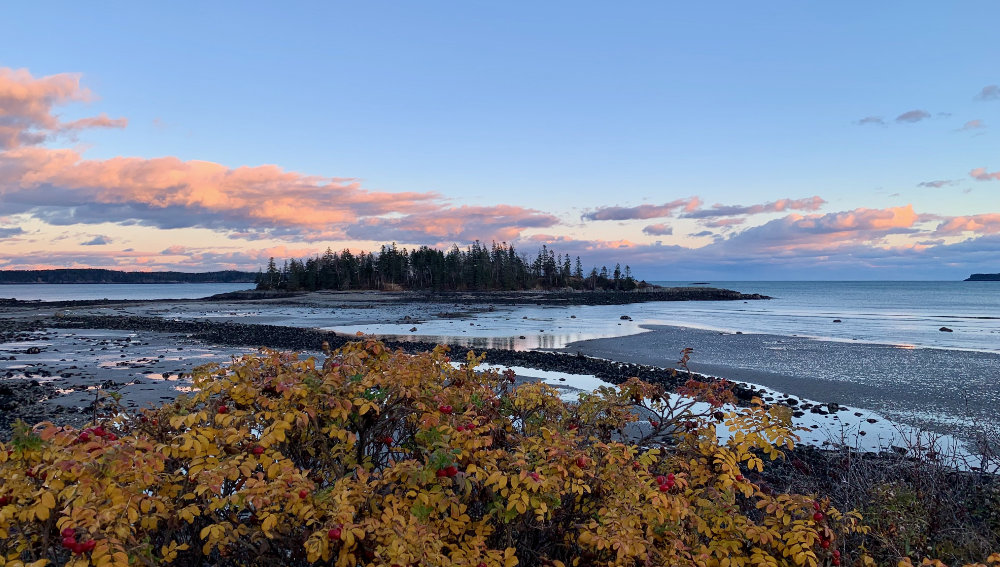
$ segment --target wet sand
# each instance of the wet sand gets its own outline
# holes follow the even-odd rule
[[[765,386],[791,395],[871,409],[898,421],[958,435],[968,426],[996,426],[996,408],[1000,406],[1000,354],[920,348],[756,334],[738,334],[670,326],[642,326],[649,332],[621,337],[597,339],[572,343],[566,350],[592,356],[640,364],[675,367],[682,348],[693,348],[689,368],[695,372]]]

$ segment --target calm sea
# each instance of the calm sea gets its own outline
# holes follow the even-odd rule
[[[0,298],[7,299],[53,301],[114,299],[139,300],[162,299],[197,299],[221,293],[250,289],[255,285],[251,283],[179,283],[177,284],[20,284],[14,285],[0,284]]]
[[[1000,352],[1000,282],[859,281],[807,282],[712,281],[710,286],[733,289],[746,293],[759,293],[776,298],[768,301],[732,302],[687,302],[643,304],[642,314],[645,321],[666,324],[719,330],[821,338],[831,340],[868,342],[885,344]],[[661,285],[674,286],[692,285],[690,281],[682,282],[653,282]],[[953,332],[941,332],[942,327],[948,327]]]

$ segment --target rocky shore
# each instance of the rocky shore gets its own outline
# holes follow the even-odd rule
[[[207,361],[196,356],[191,347],[176,347],[178,337],[186,344],[200,343],[214,347],[233,347],[233,352],[248,352],[259,347],[317,353],[325,342],[335,349],[358,337],[314,329],[273,325],[193,320],[174,320],[155,317],[57,314],[28,320],[8,320],[0,342],[19,346],[8,352],[22,379],[11,379],[14,373],[9,370],[0,379],[0,439],[9,436],[10,424],[19,418],[31,423],[47,419],[74,425],[87,420],[93,407],[91,399],[95,389],[145,389],[153,384],[144,379],[151,375],[157,380],[177,380],[196,365]],[[688,379],[712,380],[702,375],[654,366],[628,363],[560,352],[495,349],[475,350],[484,353],[488,364],[528,367],[541,370],[593,375],[613,385],[633,376],[673,389]],[[64,344],[60,352],[47,352],[47,347],[31,346],[53,341],[55,337],[75,337],[79,345],[75,353]],[[390,348],[418,352],[435,348],[436,342],[385,341]],[[131,368],[139,377],[129,380],[108,380],[99,367]],[[93,356],[102,352],[110,352],[104,362],[88,366],[71,357]],[[156,403],[162,396],[164,385],[161,381],[153,394],[143,397],[140,391],[137,400]],[[738,398],[748,400],[757,394],[754,387],[737,386]],[[87,330],[121,332],[110,337],[92,338],[86,336]],[[56,399],[74,397],[75,403],[50,403]],[[164,361],[163,351],[182,350]],[[457,352],[465,353],[468,349],[458,345],[449,345]],[[150,350],[151,335],[160,350]],[[49,362],[36,362],[41,357]]]

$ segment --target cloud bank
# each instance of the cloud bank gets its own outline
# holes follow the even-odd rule
[[[273,165],[234,168],[207,161],[183,161],[174,157],[149,158],[121,157],[105,160],[88,160],[76,150],[47,148],[41,145],[59,135],[90,128],[124,127],[127,121],[101,115],[62,123],[53,112],[55,105],[92,100],[91,93],[79,85],[79,76],[66,74],[37,78],[22,70],[0,69],[0,190],[0,214],[25,214],[55,225],[86,224],[108,222],[149,226],[163,229],[202,228],[231,232],[236,238],[277,238],[306,241],[342,239],[349,236],[383,239],[391,232],[414,242],[469,241],[474,238],[508,240],[515,238],[526,228],[552,226],[558,222],[554,216],[531,209],[508,205],[475,208],[455,206],[433,192],[383,192],[364,189],[358,180],[312,176],[289,171]]]

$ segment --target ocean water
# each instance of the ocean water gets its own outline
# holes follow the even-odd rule
[[[228,292],[252,289],[255,285],[251,283],[178,283],[176,284],[0,284],[0,298],[7,299],[11,298],[28,301],[40,300],[45,301],[95,300],[105,299],[126,300],[176,299],[195,299]]]
[[[678,302],[645,304],[640,307],[644,322],[735,332],[807,337],[839,341],[853,341],[904,346],[966,350],[1000,353],[1000,282],[857,281],[802,282],[711,281],[710,286],[772,296],[774,300],[741,302]],[[692,282],[653,282],[663,286],[689,286]],[[948,327],[953,332],[941,332],[940,327]]]

